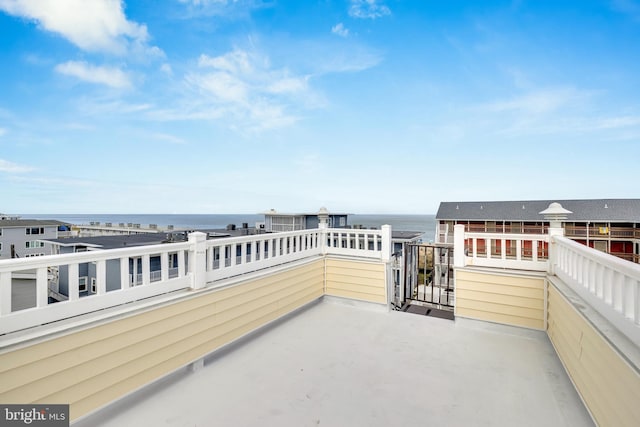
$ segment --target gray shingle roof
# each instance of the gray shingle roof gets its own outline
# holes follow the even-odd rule
[[[619,222],[640,223],[640,199],[592,199],[590,200],[549,200],[527,201],[496,201],[462,202],[441,202],[436,216],[436,220],[465,220],[488,221],[518,221],[537,222],[544,221],[544,217],[538,213],[544,210],[553,202],[557,202],[574,213],[568,215],[567,221],[589,222]]]
[[[68,223],[56,220],[47,220],[25,219],[18,219],[14,220],[0,220],[0,228],[3,227],[9,228],[12,227],[17,227],[40,226],[53,226],[68,225]]]

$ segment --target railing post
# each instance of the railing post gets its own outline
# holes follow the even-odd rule
[[[381,257],[382,261],[386,263],[390,262],[391,258],[392,248],[391,242],[392,230],[390,225],[383,225],[381,228],[382,239],[381,246]]]
[[[548,232],[549,237],[548,248],[548,272],[551,276],[555,274],[555,266],[558,261],[557,259],[558,253],[555,241],[555,236],[564,236],[564,229],[561,227],[549,227]]]
[[[189,257],[189,262],[191,265],[191,289],[201,289],[205,287],[206,283],[206,234],[201,232],[195,232],[189,234],[188,240],[190,244]]]
[[[465,267],[465,259],[464,248],[465,228],[463,224],[458,224],[454,226],[454,267]]]
[[[328,250],[327,246],[328,232],[328,227],[326,222],[320,222],[318,226],[319,232],[319,237],[320,241],[319,243],[320,251],[322,255],[326,255]]]

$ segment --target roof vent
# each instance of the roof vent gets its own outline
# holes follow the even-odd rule
[[[456,210],[459,210],[459,205],[456,205]]]
[[[608,207],[608,206],[605,202],[604,208],[607,209]]]
[[[480,209],[483,210],[483,205],[482,206],[481,204]]]
[[[525,210],[525,206],[523,203],[522,208],[524,210]]]

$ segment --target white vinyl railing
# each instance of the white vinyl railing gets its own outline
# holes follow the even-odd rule
[[[553,273],[569,286],[602,315],[636,343],[640,343],[640,265],[630,262],[585,246],[563,236],[553,236],[553,243],[555,245],[553,261]]]
[[[464,265],[468,265],[499,268],[519,269],[541,271],[548,271],[548,235],[516,234],[492,233],[464,233],[465,249],[465,258]]]
[[[350,230],[321,228],[317,229],[207,240],[204,233],[190,233],[188,242],[166,244],[8,260],[0,260],[0,335],[184,289],[198,289],[216,285],[216,281],[300,260],[328,255],[350,256],[389,262],[391,251],[391,228],[384,225],[382,230]],[[29,299],[28,308],[14,307],[13,301]],[[55,269],[58,273],[55,280],[51,280],[47,272]],[[49,302],[50,296],[60,296],[56,302]],[[87,278],[80,284],[80,275]]]
[[[383,260],[383,237],[387,230],[312,229],[299,231],[275,233],[213,240],[206,240],[206,279],[210,282],[243,274],[310,257],[328,254],[333,255],[342,255],[378,259]],[[390,247],[390,229],[388,229],[388,243],[387,252]]]
[[[549,229],[550,234],[541,235],[490,233],[465,233],[463,225],[456,225],[454,235],[454,267],[474,266],[535,271],[544,271],[559,278],[595,310],[635,343],[640,343],[640,265],[619,258],[586,246],[561,235],[562,229]]]
[[[56,255],[40,257],[4,260],[0,261],[0,334],[83,314],[190,287],[190,278],[187,273],[187,253],[191,246],[188,242],[178,243]],[[50,267],[56,267],[60,273],[54,290],[57,294],[64,289],[68,300],[49,304],[49,293],[50,282],[47,274]],[[80,266],[84,269],[91,267],[95,274],[95,288],[85,282],[86,290],[80,291]],[[141,259],[141,286],[133,286],[130,276],[130,259],[136,260]],[[28,309],[14,310],[12,302],[13,298],[24,299],[34,292],[27,287],[35,287],[35,299]],[[160,273],[161,280],[147,287],[153,281],[149,263],[152,257],[160,257],[161,269]],[[25,271],[35,271],[35,283],[15,282],[13,277]],[[170,277],[168,263],[170,254],[178,259],[178,273]],[[63,276],[68,279],[61,283]]]

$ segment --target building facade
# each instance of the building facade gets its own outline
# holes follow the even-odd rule
[[[549,224],[540,213],[553,202],[558,202],[571,212],[563,224],[565,236],[587,246],[636,263],[640,263],[640,199],[593,199],[589,200],[554,200],[518,201],[442,202],[436,215],[437,226],[436,231],[436,243],[453,243],[453,227],[457,224],[464,224],[466,232],[541,234],[546,234]],[[546,247],[538,248],[541,254],[546,251]]]
[[[319,223],[318,213],[281,213],[273,210],[264,213],[265,217],[264,232],[278,232],[297,231],[317,228]],[[327,213],[328,217],[328,228],[348,228],[348,214],[344,213]]]
[[[43,240],[59,238],[59,231],[67,227],[64,223],[54,220],[43,220],[21,219],[13,218],[11,219],[0,219],[0,259],[16,258],[48,255],[52,253],[52,245],[43,241]]]

